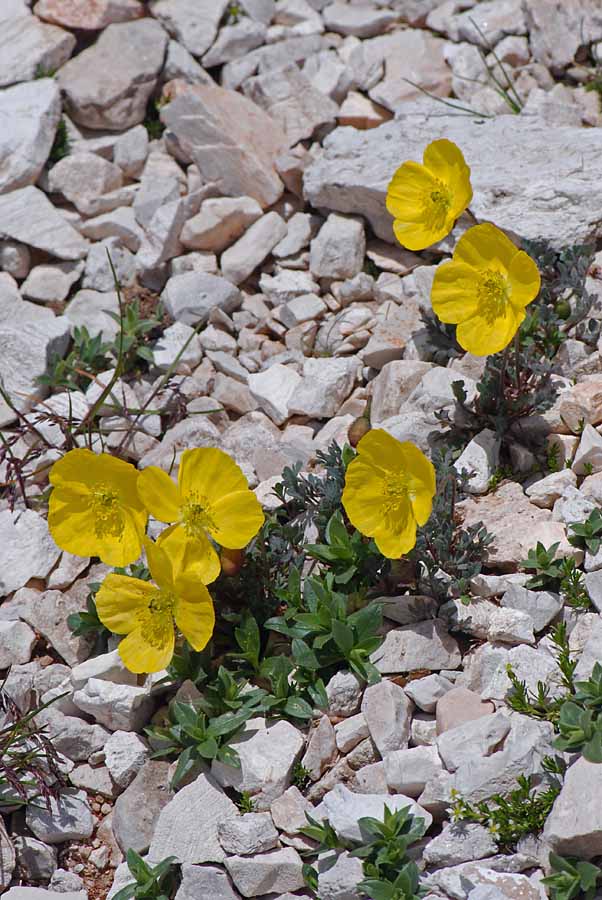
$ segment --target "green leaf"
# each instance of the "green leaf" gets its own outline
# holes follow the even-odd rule
[[[395,888],[390,882],[386,882],[375,879],[365,879],[357,886],[372,900],[395,900]]]
[[[292,656],[296,663],[301,666],[312,671],[317,671],[320,667],[320,663],[316,654],[305,641],[298,638],[294,638],[291,645]]]
[[[335,619],[332,623],[331,627],[334,640],[341,653],[347,658],[355,645],[355,637],[352,628],[345,623]]]
[[[312,717],[313,713],[312,707],[302,698],[297,696],[293,696],[288,698],[284,706],[284,711],[287,715],[304,720],[310,719]]]

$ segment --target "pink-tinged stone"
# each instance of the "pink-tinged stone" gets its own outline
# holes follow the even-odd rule
[[[449,691],[438,700],[436,710],[437,735],[439,735],[466,722],[490,715],[496,711],[493,702],[482,700],[479,695],[465,688],[459,687]]]
[[[38,0],[34,8],[35,14],[44,21],[67,28],[87,30],[100,30],[111,24],[130,21],[142,17],[144,10],[139,0]]]

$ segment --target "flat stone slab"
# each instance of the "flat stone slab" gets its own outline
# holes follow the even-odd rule
[[[486,120],[462,116],[446,116],[433,106],[434,116],[417,111],[368,131],[358,131],[352,128],[338,128],[324,140],[324,153],[304,173],[305,198],[317,209],[365,215],[378,237],[395,244],[391,218],[385,207],[387,185],[395,171],[406,160],[421,160],[424,149],[434,139],[447,138],[460,147],[470,167],[474,196],[471,208],[479,220],[493,220],[499,227],[520,238],[546,238],[555,248],[588,241],[602,234],[602,205],[597,188],[602,176],[602,160],[597,130],[565,126],[551,129],[545,122],[521,116],[499,116]]]

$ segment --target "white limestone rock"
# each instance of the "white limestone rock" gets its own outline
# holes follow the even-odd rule
[[[163,65],[168,39],[165,30],[152,17],[136,21],[109,25],[101,34],[96,43],[81,52],[62,68],[58,76],[60,86],[64,93],[69,114],[76,123],[92,129],[106,129],[110,131],[122,131],[141,123],[145,116],[147,102],[155,87],[159,73]]]
[[[0,92],[0,121],[1,125],[0,152],[0,194],[35,184],[49,156],[61,114],[60,92],[55,81],[47,77],[30,82],[16,85]]]

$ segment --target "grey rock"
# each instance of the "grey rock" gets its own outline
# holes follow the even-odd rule
[[[91,754],[102,749],[109,735],[107,730],[98,725],[93,725],[81,718],[64,714],[56,708],[54,704],[36,715],[36,721],[46,725],[49,738],[51,739],[56,750],[71,760],[76,761],[86,761]]]
[[[279,894],[289,891],[296,891],[304,887],[305,883],[303,875],[303,862],[296,850],[291,847],[288,847],[263,854],[258,854],[253,857],[231,856],[225,860],[225,866],[235,885],[243,897],[255,897],[271,893]]]
[[[138,177],[147,159],[149,146],[149,135],[144,125],[138,125],[126,131],[116,140],[113,155],[113,161],[127,177],[134,178]]]
[[[38,71],[53,72],[60,68],[70,57],[76,43],[75,36],[60,28],[42,23],[28,11],[23,15],[3,19],[0,31],[0,88],[20,82],[30,82],[34,80]]]
[[[250,727],[249,722],[239,738],[232,740],[231,744],[238,752],[242,768],[236,769],[214,760],[212,764],[212,773],[223,787],[233,787],[239,791],[246,791],[253,796],[254,808],[258,811],[268,809],[275,798],[282,795],[285,789],[289,786],[293,767],[304,746],[304,740],[300,732],[287,721],[279,721],[267,728]]]
[[[415,679],[409,682],[405,685],[404,690],[407,696],[415,703],[417,707],[425,712],[431,713],[435,711],[439,699],[446,693],[453,688],[453,683],[441,675],[436,674],[432,674],[424,677]]]
[[[329,30],[344,35],[353,35],[360,38],[368,38],[373,37],[385,31],[388,26],[397,20],[397,13],[384,9],[375,9],[369,3],[351,6],[340,2],[335,2],[324,7],[323,14],[324,23]]]
[[[428,866],[437,868],[456,865],[462,863],[476,860],[495,855],[497,851],[497,845],[490,831],[479,823],[465,822],[445,823],[440,834],[430,839],[423,852],[424,860]]]
[[[297,833],[308,824],[306,813],[313,814],[313,806],[301,793],[297,787],[291,786],[279,797],[274,800],[270,809],[272,819],[276,828],[290,835]]]
[[[74,786],[94,795],[100,795],[108,799],[114,799],[119,792],[110,775],[106,766],[97,766],[93,767],[87,763],[74,767],[69,776],[71,782]]]
[[[182,230],[181,239],[183,245],[188,248],[220,252],[230,245],[243,234],[246,229],[262,216],[262,208],[253,197],[233,197],[209,198],[203,202],[199,213],[188,220]]]
[[[363,817],[371,817],[382,821],[385,804],[392,812],[408,806],[413,815],[419,816],[425,820],[425,824],[429,827],[432,821],[430,814],[411,799],[399,794],[388,795],[358,794],[352,793],[345,785],[337,784],[332,790],[328,792],[316,810],[315,818],[324,818],[328,820],[334,829],[341,838],[359,843],[362,839],[361,829],[358,820]]]
[[[33,648],[37,640],[36,635],[26,623],[16,620],[14,621],[0,621],[0,669],[6,669],[15,664],[23,664],[30,661]]]
[[[38,595],[24,616],[30,625],[43,635],[51,646],[58,652],[68,665],[73,666],[87,658],[90,653],[91,647],[89,640],[82,636],[75,636],[67,624],[68,615],[81,611],[82,605],[78,597],[72,594],[58,591],[46,591]]]
[[[356,715],[349,717],[340,722],[335,725],[335,737],[337,748],[343,753],[347,753],[355,747],[365,738],[369,736],[368,726],[365,717],[362,712]]]
[[[323,715],[320,719],[316,727],[310,734],[306,752],[301,761],[303,766],[310,774],[312,780],[317,781],[328,766],[334,762],[337,754],[335,735],[334,729],[328,716]]]
[[[408,745],[413,704],[401,687],[389,680],[384,679],[378,683],[368,686],[364,693],[361,707],[370,735],[383,759],[389,752],[406,748]]]
[[[488,756],[500,746],[510,731],[511,722],[501,711],[491,715],[478,718],[447,730],[437,738],[436,746],[448,771],[456,771],[461,765],[481,756]]]
[[[167,82],[176,79],[182,79],[191,84],[215,84],[211,77],[182,44],[174,40],[169,40],[165,63],[162,74],[163,79]]]
[[[289,413],[307,416],[311,418],[331,418],[337,414],[341,406],[351,392],[355,383],[358,368],[356,359],[312,358],[304,360],[302,380],[295,390],[288,405]]]
[[[6,900],[55,900],[55,892],[41,887],[23,886],[19,887],[13,887],[8,890],[5,895]],[[85,891],[70,892],[72,891],[63,894],[61,900],[87,900],[88,896]]]
[[[448,632],[443,620],[435,619],[406,626],[389,631],[382,645],[371,656],[372,661],[382,674],[391,674],[422,669],[436,670],[454,668],[460,665],[461,655],[457,642]]]
[[[489,898],[506,898],[519,897],[523,900],[541,900],[542,896],[541,886],[535,878],[532,880],[525,875],[512,872],[500,871],[492,867],[494,860],[489,860],[489,866],[477,863],[466,863],[438,870],[425,879],[425,886],[445,891],[445,895],[454,898],[469,898],[473,900]]]
[[[598,213],[592,204],[593,190],[587,178],[566,178],[565,173],[572,164],[563,148],[580,146],[574,165],[579,168],[583,158],[584,170],[594,177],[599,160],[596,142],[582,130],[565,126],[555,129],[551,140],[549,127],[535,120],[519,117],[510,137],[503,115],[477,124],[467,117],[413,115],[403,116],[374,130],[365,132],[338,129],[325,140],[325,153],[307,168],[304,179],[305,195],[314,207],[346,213],[360,213],[369,220],[377,236],[393,244],[391,218],[384,206],[386,189],[392,173],[403,159],[421,159],[424,146],[434,139],[445,137],[462,147],[471,166],[474,195],[473,211],[481,221],[495,219],[498,226],[524,238],[544,237],[560,248],[570,240],[585,240],[598,234]],[[562,183],[562,214],[551,213],[556,187]],[[541,154],[551,160],[545,174],[545,185],[541,180]]]
[[[251,395],[260,407],[276,425],[282,425],[290,416],[289,403],[297,390],[302,380],[298,373],[293,368],[274,362],[270,367],[262,372],[248,376],[248,384]]]
[[[533,591],[523,587],[516,585],[510,587],[503,595],[500,602],[502,607],[513,608],[528,614],[533,621],[534,630],[538,632],[547,627],[561,610],[563,606],[563,600],[559,594],[547,591]],[[585,579],[586,587],[588,578],[586,574]]]
[[[469,474],[468,491],[475,494],[482,494],[487,492],[492,477],[499,464],[499,453],[501,443],[495,432],[490,429],[484,429],[469,442],[454,464],[454,468],[460,473],[465,470]]]
[[[584,580],[585,586],[592,603],[599,612],[602,612],[602,571],[598,570],[584,574]]]
[[[247,856],[265,852],[278,846],[278,833],[275,827],[270,814],[266,813],[248,813],[241,816],[228,818],[218,823],[218,839],[226,854]]]
[[[80,709],[111,730],[138,731],[144,726],[152,714],[154,703],[147,688],[124,684],[117,684],[97,678],[90,678],[82,688],[74,692],[73,701]]]
[[[286,138],[278,124],[248,98],[216,86],[196,85],[176,96],[161,112],[161,117],[183,156],[196,164],[205,182],[215,182],[223,196],[252,196],[264,208],[276,202],[282,194],[283,186],[275,168],[275,159],[286,147]]]
[[[596,764],[580,757],[567,769],[562,788],[546,821],[543,834],[545,839],[557,854],[576,856],[583,859],[590,859],[599,855],[602,851],[602,827],[599,771]]]
[[[241,238],[234,244],[226,249],[221,258],[221,268],[225,278],[237,285],[246,280],[252,273],[266,258],[277,244],[283,239],[287,231],[286,222],[273,210],[252,224]]]
[[[150,5],[152,15],[160,21],[171,35],[176,39],[194,56],[201,57],[212,45],[216,37],[218,26],[228,4],[228,0],[154,0]]]
[[[50,265],[44,264],[36,266],[30,271],[26,279],[21,286],[22,293],[25,298],[39,303],[49,303],[66,300],[72,286],[80,279],[84,266],[82,262],[66,262]]]
[[[113,781],[122,789],[126,789],[136,776],[148,758],[150,751],[145,741],[135,733],[123,731],[116,731],[111,734],[104,747],[105,763]]]
[[[63,789],[58,800],[50,799],[50,810],[44,805],[37,805],[29,804],[26,809],[26,822],[28,827],[39,840],[51,845],[59,844],[74,840],[88,839],[92,834],[94,826],[94,820],[87,802],[86,794],[82,791]]]
[[[363,690],[357,677],[353,672],[341,670],[332,677],[326,686],[326,692],[329,701],[328,714],[332,717],[345,717],[354,715],[359,711],[362,698]]]
[[[362,861],[350,856],[348,852],[344,851],[335,855],[329,854],[323,854],[318,860],[318,887],[319,895],[322,900],[359,900],[361,895],[357,887],[364,878]]]
[[[412,748],[397,750],[384,754],[384,771],[387,787],[392,791],[403,794],[409,797],[420,797],[427,783],[441,772],[443,768],[440,756],[436,747],[430,746],[418,746]]]
[[[501,641],[513,644],[518,643],[534,643],[533,626],[533,621],[527,613],[510,607],[506,608],[500,608],[493,602],[481,599],[474,601],[467,605],[458,599],[453,599],[444,604],[440,609],[439,616],[449,622],[451,630],[464,632],[480,638],[486,638],[492,641]]]
[[[263,44],[265,39],[267,30],[264,24],[247,17],[242,17],[235,24],[222,27],[216,40],[208,51],[203,57],[203,65],[209,67],[223,64],[241,57]]]
[[[158,862],[168,856],[174,855],[180,863],[222,862],[226,856],[218,840],[218,824],[239,815],[237,808],[211,776],[207,774],[201,774],[191,783],[180,789],[159,814],[149,851],[149,859]]]
[[[80,290],[73,297],[67,306],[65,313],[65,317],[70,324],[72,331],[75,327],[85,325],[91,337],[101,335],[105,341],[115,337],[118,331],[118,325],[108,313],[112,312],[119,313],[119,305],[116,291],[106,292],[91,290]]]
[[[223,278],[200,272],[189,272],[184,274],[172,276],[167,283],[162,295],[162,300],[168,313],[177,321],[193,325],[207,320],[212,310],[217,308],[229,315],[240,306],[241,298],[238,288]]]
[[[15,848],[2,819],[0,819],[0,891],[4,891],[10,884],[17,862]]]
[[[9,88],[0,93],[0,122],[4,123],[2,140],[0,144],[0,194],[34,184],[39,176],[51,150],[61,113],[60,92],[55,82],[48,77]]]
[[[71,153],[56,163],[50,170],[48,178],[50,192],[61,194],[75,206],[78,211],[84,215],[90,215],[94,210],[93,203],[98,196],[123,187],[123,175],[120,168],[109,161],[94,153],[80,151]]]
[[[59,83],[65,95],[67,110],[74,121],[88,128],[121,131],[141,123],[145,115],[147,102],[156,84],[158,75],[163,65],[168,39],[164,29],[154,19],[147,18],[137,21],[110,25],[103,31],[95,44],[83,51],[62,68],[59,74]]]
[[[118,845],[125,854],[130,847],[139,853],[145,853],[149,848],[161,811],[170,802],[169,775],[170,763],[156,760],[149,760],[144,764],[128,787],[116,800],[113,813],[113,832]]]
[[[61,259],[71,260],[86,257],[88,250],[88,243],[53,206],[43,192],[34,186],[28,186],[0,196],[0,237],[12,239]]]
[[[61,868],[57,868],[52,875],[49,886],[49,890],[56,893],[67,893],[84,890],[84,881],[77,873]]]
[[[550,17],[548,7],[544,0],[526,0],[524,6],[526,18],[526,29],[529,33],[531,50],[534,59],[549,67],[562,68],[573,62],[576,52],[581,44],[602,40],[602,22],[598,4],[593,0],[569,0],[560,7],[556,16]],[[580,17],[581,26],[577,24],[576,16]]]
[[[32,577],[45,578],[58,560],[60,553],[49,532],[47,524],[43,518],[30,509],[11,511],[7,509],[0,512],[0,570],[2,574],[0,581],[0,597],[23,586]]]
[[[17,858],[18,865],[25,872],[28,879],[38,882],[48,882],[57,866],[57,853],[54,848],[34,838],[26,836],[16,836],[13,841]]]
[[[0,241],[0,270],[12,276],[13,278],[21,280],[27,277],[31,266],[31,254],[26,246],[15,241]]]
[[[553,472],[528,486],[525,491],[530,500],[539,507],[551,509],[556,501],[560,498],[568,486],[576,486],[577,480],[576,474],[571,469],[565,468],[557,472]]]
[[[115,280],[108,257],[109,255],[119,282],[122,286],[130,284],[134,279],[136,272],[135,258],[121,243],[117,238],[110,237],[93,245],[88,254],[83,281],[83,288],[101,292],[113,292],[115,287]]]
[[[292,147],[301,140],[309,139],[319,127],[334,122],[338,112],[338,104],[314,87],[308,77],[299,70],[298,66],[293,63],[276,71],[272,70],[246,80],[243,86],[246,95],[269,114],[282,128],[287,139],[287,146]]]
[[[351,278],[358,274],[363,268],[366,244],[363,223],[357,219],[331,214],[310,245],[310,269],[313,275],[320,278],[342,279]]]
[[[182,868],[182,880],[174,900],[198,900],[205,897],[215,900],[239,900],[240,895],[234,890],[230,878],[221,868],[210,866],[197,866],[185,864]]]

